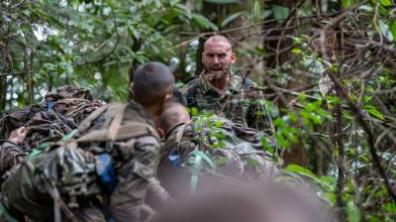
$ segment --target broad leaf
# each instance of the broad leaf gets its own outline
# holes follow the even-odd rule
[[[205,29],[214,30],[218,30],[217,26],[205,17],[199,14],[193,14],[192,16],[192,20],[198,24],[201,28]]]
[[[225,18],[221,24],[220,26],[223,27],[227,26],[229,24],[237,19],[245,13],[246,12],[238,12],[233,14],[232,14]]]
[[[393,5],[391,0],[380,0],[381,5],[386,6],[392,6]]]
[[[289,9],[286,7],[274,5],[272,8],[272,10],[276,19],[279,21],[282,21],[286,19],[289,15]]]

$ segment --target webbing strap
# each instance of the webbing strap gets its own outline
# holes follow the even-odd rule
[[[152,135],[158,138],[160,138],[159,137],[155,129],[149,125],[145,123],[137,122],[129,122],[126,124],[118,127],[117,133],[114,136],[113,141],[129,139],[130,138],[146,135]],[[81,137],[76,141],[81,142],[103,141],[107,141],[110,140],[109,135],[109,130],[111,129],[103,129],[101,130],[95,130]]]
[[[91,125],[94,120],[96,119],[104,112],[108,109],[108,104],[97,109],[93,112],[87,117],[83,120],[79,126],[79,131],[82,132],[86,131]]]
[[[109,127],[108,132],[107,138],[112,141],[116,140],[115,139],[122,122],[124,115],[125,109],[127,105],[126,104],[122,104],[117,112],[114,117]]]

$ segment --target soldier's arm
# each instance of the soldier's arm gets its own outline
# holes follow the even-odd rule
[[[159,154],[160,145],[156,138],[152,136],[145,136],[140,138],[131,140],[121,147],[124,160],[122,166],[119,167],[117,171],[118,175],[118,183],[114,191],[111,196],[110,205],[111,213],[115,220],[120,222],[127,221],[144,221],[144,219],[150,216],[145,203],[146,194],[150,187],[150,181],[155,176]]]

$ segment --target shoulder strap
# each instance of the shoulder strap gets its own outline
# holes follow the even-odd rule
[[[115,139],[122,122],[124,115],[125,109],[127,106],[126,104],[122,104],[116,112],[116,113],[108,129],[108,131],[107,138],[112,141],[116,140]]]
[[[103,141],[109,141],[107,140],[118,141],[125,140],[131,138],[147,135],[151,135],[159,139],[159,135],[153,127],[146,123],[138,122],[127,122],[129,123],[120,126],[119,125],[116,133],[112,135],[114,137],[110,138],[109,137],[110,133],[110,128],[108,129],[95,130],[81,137],[76,141],[80,142],[84,142]]]
[[[187,107],[197,107],[197,105],[198,105],[196,100],[197,92],[197,88],[199,80],[197,77],[196,79],[192,80],[188,86],[187,93],[187,99],[186,97],[187,103]]]
[[[79,131],[82,132],[86,131],[91,125],[94,120],[96,119],[103,113],[107,110],[109,105],[105,105],[97,109],[93,112],[80,123],[79,127]]]

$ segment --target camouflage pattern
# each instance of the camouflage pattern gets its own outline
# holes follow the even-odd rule
[[[57,142],[74,129],[77,129],[77,124],[84,118],[103,104],[92,98],[88,90],[72,86],[62,86],[47,94],[43,104],[36,104],[21,110],[14,111],[3,116],[0,120],[0,136],[3,141],[7,141],[11,133],[21,127],[26,127],[28,133],[20,144],[13,144],[11,147],[9,142],[0,142],[0,178],[4,175],[6,171],[12,168],[18,161],[15,161],[16,156],[20,159],[29,153],[40,144],[51,142]]]
[[[10,173],[10,177],[5,181],[2,187],[2,202],[11,214],[17,218],[23,215],[35,221],[53,221],[55,217],[53,201],[65,201],[67,204],[59,208],[59,213],[68,214],[64,217],[72,220],[74,217],[78,221],[94,221],[89,219],[100,218],[100,214],[95,217],[88,217],[83,209],[90,209],[90,205],[94,202],[87,200],[95,199],[100,192],[95,171],[95,156],[76,148],[76,144],[70,143],[55,148],[49,152],[45,152],[35,157],[22,162],[18,167],[13,169]],[[103,214],[102,216],[103,220],[94,220],[97,221],[105,221]],[[58,197],[53,195],[57,193],[61,195]]]
[[[146,125],[146,131],[137,136],[113,141],[109,140],[98,142],[93,141],[85,144],[81,144],[81,148],[88,150],[92,153],[105,151],[110,154],[117,174],[118,183],[114,190],[110,196],[109,208],[112,216],[116,221],[143,221],[150,216],[152,210],[146,205],[145,200],[147,193],[151,187],[151,182],[156,173],[160,147],[158,134],[154,130],[154,125],[150,117],[139,104],[131,101],[124,111],[121,126],[136,123],[141,123]],[[92,120],[90,125],[85,122],[80,125],[80,130],[87,132],[102,129],[108,129],[112,123],[108,119],[114,119],[115,114],[110,109]]]
[[[244,79],[236,74],[228,73],[231,77],[230,84],[224,93],[219,93],[204,76],[204,71],[198,78],[189,82],[186,87],[181,90],[183,96],[186,103],[187,107],[195,107],[200,111],[205,110],[217,115],[222,116],[242,125],[257,129],[262,130],[269,134],[273,134],[273,125],[266,107],[260,103],[260,99],[263,99],[261,91],[257,90],[256,85],[252,80],[246,78]]]
[[[26,124],[39,112],[44,112],[52,110],[56,113],[60,114],[67,118],[71,118],[77,125],[88,115],[99,107],[103,105],[100,101],[94,99],[87,89],[85,89],[68,85],[66,86],[62,86],[57,88],[52,92],[47,93],[43,102],[39,104],[35,104],[25,108],[3,113],[3,114],[0,120],[0,140],[6,140],[12,131]]]
[[[132,101],[127,106],[120,104],[109,104],[95,111],[80,124],[80,135],[77,140],[54,148],[31,161],[24,162],[19,168],[15,168],[3,186],[3,200],[11,213],[17,214],[25,214],[34,219],[39,218],[39,214],[51,210],[53,196],[48,195],[49,191],[39,187],[45,187],[41,181],[50,181],[53,188],[59,191],[61,198],[67,205],[67,209],[62,209],[63,214],[70,209],[72,215],[82,221],[105,221],[100,219],[106,216],[111,217],[117,221],[143,221],[151,217],[154,211],[147,205],[145,200],[147,192],[154,191],[163,198],[167,198],[165,191],[158,189],[159,185],[154,178],[159,157],[159,139],[149,116],[140,105]],[[109,155],[115,171],[116,178],[115,188],[110,191],[105,189],[104,185],[98,178],[98,156],[105,153]],[[137,129],[129,134],[122,134],[125,126],[145,126]],[[117,132],[113,138],[107,137],[113,131]],[[105,209],[106,212],[99,213],[98,209]],[[104,137],[100,136],[104,129],[106,133]],[[119,124],[113,124],[119,120]]]
[[[24,158],[26,154],[26,153],[22,151],[18,145],[8,142],[3,142],[0,146],[0,184],[2,184],[3,180],[2,176],[14,166],[21,162]]]
[[[77,128],[77,126],[72,119],[65,118],[64,116],[51,110],[49,111],[42,111],[38,112],[26,123],[24,125],[28,131],[22,142],[18,144],[13,144],[9,142],[0,143],[0,178],[10,169],[19,162],[35,148],[40,145],[44,145],[46,143],[51,143],[56,142],[63,138],[66,135],[72,132],[72,130]],[[18,156],[19,161],[15,161]]]
[[[242,177],[246,179],[263,180],[276,176],[278,173],[278,168],[273,162],[271,156],[262,150],[259,140],[264,139],[273,144],[269,136],[256,130],[236,124],[226,119],[213,116],[209,117],[204,117],[194,118],[192,123],[176,125],[167,135],[165,144],[161,151],[161,159],[158,174],[161,182],[169,191],[173,196],[185,196],[189,191],[185,188],[190,186],[190,181],[192,177],[191,168],[191,164],[192,154],[197,150],[203,151],[215,164],[214,168],[207,164],[203,167],[210,170],[205,176],[199,178],[206,179],[208,176],[236,178]]]

